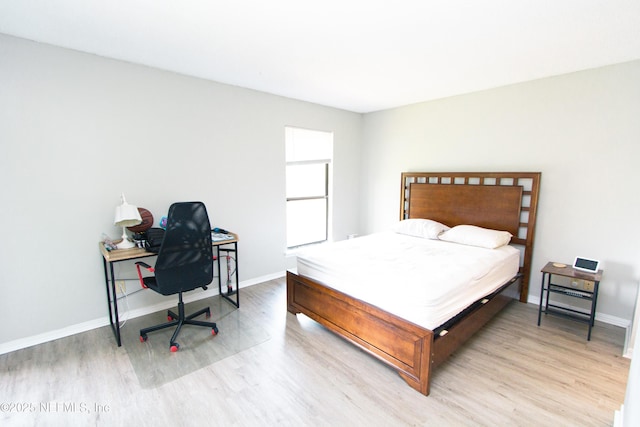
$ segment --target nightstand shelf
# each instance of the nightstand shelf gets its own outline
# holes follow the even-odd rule
[[[587,339],[590,340],[591,336],[591,330],[594,325],[598,291],[603,272],[601,269],[596,273],[587,273],[576,270],[570,266],[556,263],[549,262],[542,270],[542,278],[538,319],[538,327],[541,322],[542,313],[556,315],[582,322],[588,324],[588,332]],[[558,305],[549,301],[552,294],[590,301],[590,311],[583,311]],[[553,276],[560,276],[564,278],[565,284],[553,283]]]

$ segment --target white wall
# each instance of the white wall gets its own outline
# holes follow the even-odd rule
[[[113,213],[123,191],[130,203],[149,209],[158,220],[173,201],[202,200],[207,206],[212,223],[239,233],[240,281],[284,272],[287,262],[285,257],[284,126],[290,125],[334,132],[334,238],[341,239],[358,231],[357,198],[361,133],[361,115],[189,77],[0,35],[0,225],[0,311],[7,321],[0,331],[0,344],[107,317],[102,261],[97,244],[102,232],[118,237],[119,232],[113,225]],[[131,302],[134,308],[155,303],[161,298],[147,292],[135,295]],[[124,268],[120,273],[133,278],[133,268]]]
[[[540,285],[540,270],[548,260],[571,262],[577,254],[602,260],[605,271],[598,302],[598,316],[623,325],[631,319],[636,285],[639,276],[640,206],[640,61],[627,63],[369,114],[364,117],[361,213],[363,232],[382,230],[399,219],[400,173],[406,171],[542,171],[541,192],[529,299],[538,300]]]
[[[547,260],[571,261],[575,254],[603,259],[606,274],[600,292],[599,315],[621,321],[630,320],[638,275],[639,174],[635,166],[640,156],[640,61],[364,115],[342,111],[0,35],[0,224],[0,310],[12,326],[0,329],[0,344],[107,318],[102,263],[96,244],[102,231],[117,237],[119,231],[112,225],[113,211],[123,190],[130,202],[151,210],[159,218],[174,200],[200,199],[206,203],[213,223],[240,233],[241,281],[281,273],[285,268],[284,125],[334,131],[334,239],[384,229],[398,219],[400,172],[414,170],[508,170],[541,171],[543,175],[531,297],[539,292],[539,270]],[[132,307],[146,307],[159,299],[147,291],[136,295]]]

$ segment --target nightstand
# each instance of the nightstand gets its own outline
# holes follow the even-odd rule
[[[586,323],[588,324],[588,332],[587,339],[590,340],[591,334],[591,330],[594,325],[598,291],[603,272],[601,269],[596,273],[590,273],[579,271],[568,265],[552,262],[548,262],[542,270],[542,278],[538,319],[538,326],[540,325],[542,312],[561,316]],[[582,311],[557,305],[550,302],[550,294],[569,296],[568,297],[590,301],[590,308],[589,312]],[[556,278],[555,283],[553,276],[558,276],[563,279]]]

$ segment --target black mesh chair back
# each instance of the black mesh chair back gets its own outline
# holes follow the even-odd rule
[[[169,209],[166,231],[154,267],[142,262],[136,263],[140,280],[143,286],[164,295],[178,294],[178,313],[168,310],[168,322],[140,330],[140,341],[146,342],[148,333],[175,326],[177,326],[169,342],[171,352],[178,351],[180,346],[176,341],[183,325],[190,325],[210,327],[212,336],[218,333],[217,325],[213,322],[200,321],[194,319],[203,314],[210,318],[210,308],[208,307],[186,316],[182,293],[200,287],[204,289],[213,281],[213,254],[210,223],[205,205],[200,202],[182,202],[172,204]],[[142,277],[141,268],[154,272],[154,276]]]
[[[211,230],[209,219],[205,205],[200,202],[181,202],[172,204],[169,210],[166,232],[160,248],[155,266],[156,291],[164,295],[169,295],[192,290],[199,287],[205,287],[213,281],[213,272]]]

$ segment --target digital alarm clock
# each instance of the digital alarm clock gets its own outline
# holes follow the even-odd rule
[[[600,265],[600,261],[586,258],[582,257],[576,257],[573,266],[574,269],[590,273],[597,273]]]

